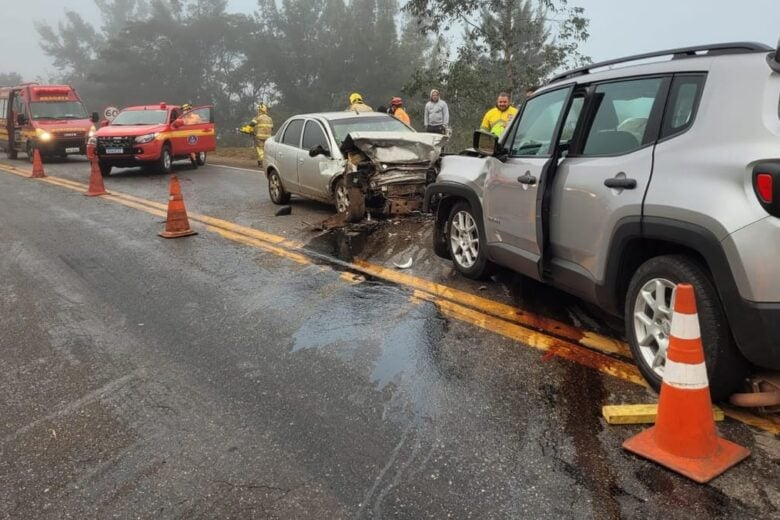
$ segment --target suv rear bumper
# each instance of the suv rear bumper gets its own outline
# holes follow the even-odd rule
[[[763,368],[780,370],[780,303],[760,303],[750,302],[740,298],[739,302],[726,302],[730,325],[736,341],[743,355],[753,363]]]

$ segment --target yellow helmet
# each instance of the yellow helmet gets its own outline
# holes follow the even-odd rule
[[[260,103],[259,105],[258,103],[257,110],[258,114],[264,114],[268,112],[268,107],[264,104],[266,103]]]
[[[359,103],[363,103],[363,101],[362,96],[358,93],[354,93],[350,94],[349,99],[350,104]]]
[[[193,106],[189,103],[185,103],[181,105],[181,109],[184,113],[185,112],[192,110]]]

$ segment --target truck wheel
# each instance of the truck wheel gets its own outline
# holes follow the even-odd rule
[[[445,233],[451,258],[457,270],[467,278],[476,279],[483,279],[489,277],[492,273],[492,264],[487,260],[484,241],[480,235],[477,220],[469,203],[465,201],[459,201],[453,205],[446,224]]]
[[[162,174],[170,174],[172,171],[172,163],[173,159],[171,153],[171,149],[169,144],[163,145],[158,163],[158,167]]]
[[[106,177],[110,175],[112,169],[112,165],[104,162],[103,161],[99,161],[98,163],[100,172],[102,177]]]
[[[207,156],[206,152],[201,152],[196,155],[196,163],[198,166],[202,166],[206,164],[206,160]]]
[[[16,149],[12,147],[8,147],[10,148],[6,151],[7,158],[11,160],[16,160],[18,156],[18,153]]]
[[[661,387],[671,327],[673,291],[677,283],[690,283],[694,288],[711,396],[714,402],[725,399],[742,383],[750,367],[738,350],[733,338],[717,292],[706,271],[696,262],[684,255],[668,255],[653,258],[642,264],[631,279],[626,295],[625,312],[626,333],[635,362],[645,379],[657,392]]]
[[[271,170],[268,175],[268,185],[269,195],[273,203],[279,205],[287,204],[290,199],[290,194],[285,191],[279,175],[275,170]]]

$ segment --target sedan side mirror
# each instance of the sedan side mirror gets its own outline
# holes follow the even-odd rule
[[[494,134],[481,130],[476,130],[473,135],[473,147],[480,155],[489,156],[493,156],[497,155],[498,139]]]
[[[98,123],[100,119],[100,116],[98,112],[93,112],[91,115],[91,122],[96,123]]]
[[[327,157],[330,157],[331,155],[329,151],[321,145],[316,145],[309,150],[309,156],[311,157],[315,157],[319,155],[323,155]]]

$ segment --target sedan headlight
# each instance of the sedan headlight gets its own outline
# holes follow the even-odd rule
[[[52,140],[53,136],[51,133],[44,130],[38,129],[36,132],[37,136],[40,141],[47,142]]]
[[[139,136],[135,138],[135,143],[141,144],[145,144],[150,142],[154,140],[158,135],[158,133],[152,133],[140,136]]]

